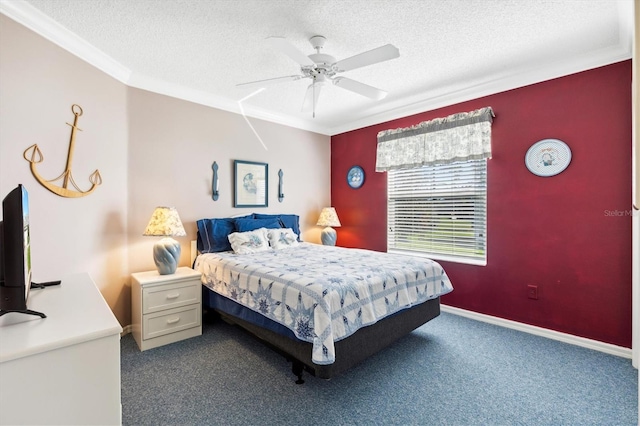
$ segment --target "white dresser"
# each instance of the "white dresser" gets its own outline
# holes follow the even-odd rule
[[[120,335],[122,328],[89,275],[85,273],[63,277],[61,285],[39,289],[31,289],[27,308],[47,314],[45,318],[17,313],[10,313],[0,317],[0,425],[42,424],[53,425],[121,425]]]
[[[201,273],[187,267],[179,267],[174,274],[166,275],[161,275],[156,271],[151,271],[132,274],[132,334],[139,347],[142,351],[192,337],[202,335],[202,317],[201,298],[202,292]]]

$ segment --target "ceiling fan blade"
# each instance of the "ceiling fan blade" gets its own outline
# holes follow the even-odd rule
[[[289,76],[279,77],[261,80],[243,83],[237,84],[236,87],[255,87],[262,88],[267,86],[284,82],[293,81],[303,78],[303,76],[299,75],[293,75]]]
[[[279,50],[288,56],[296,62],[303,66],[315,66],[315,63],[306,55],[299,50],[284,38],[280,37],[267,37],[267,42],[271,44],[271,46]]]
[[[309,85],[307,89],[303,103],[302,112],[314,112],[315,114],[315,109],[323,84],[318,84],[314,83]]]
[[[378,48],[338,61],[335,65],[338,72],[347,71],[366,66],[385,61],[399,57],[399,49],[391,44],[387,44]]]
[[[332,80],[334,85],[353,92],[375,100],[380,100],[386,97],[387,92],[354,80],[344,77],[338,77]]]

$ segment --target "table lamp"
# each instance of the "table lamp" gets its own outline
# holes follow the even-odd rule
[[[325,207],[321,212],[320,216],[317,222],[317,226],[326,226],[321,232],[321,240],[323,245],[335,246],[337,239],[337,232],[331,227],[340,227],[341,225],[336,212],[335,208],[331,207]]]
[[[160,275],[169,275],[175,273],[181,253],[181,245],[171,236],[186,236],[186,233],[181,222],[179,215],[176,209],[172,207],[157,207],[154,211],[150,220],[143,234],[145,236],[160,236],[164,237],[154,245],[153,254],[154,260]]]

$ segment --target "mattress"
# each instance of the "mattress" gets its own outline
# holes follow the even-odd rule
[[[199,254],[194,267],[203,274],[203,284],[212,290],[288,328],[300,340],[312,343],[312,359],[315,364],[326,365],[335,362],[335,342],[348,337],[359,329],[400,311],[451,292],[453,287],[442,266],[429,259],[364,250],[301,243],[293,247],[250,254],[237,254],[230,252]]]

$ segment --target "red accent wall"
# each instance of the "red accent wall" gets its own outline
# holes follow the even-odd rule
[[[492,128],[492,159],[488,160],[488,266],[475,266],[441,261],[454,286],[454,291],[442,299],[443,304],[631,348],[631,224],[632,142],[631,83],[632,69],[630,60],[587,71],[333,136],[331,140],[331,199],[343,226],[338,229],[338,245],[386,251],[386,173],[375,173],[376,135],[381,130],[410,126],[426,120],[490,106],[496,114]],[[567,143],[572,151],[571,165],[559,175],[545,178],[532,175],[524,165],[524,155],[532,144],[544,138],[557,138]],[[353,190],[346,184],[346,174],[351,165],[360,165],[365,171],[365,181],[361,189]],[[538,285],[539,300],[527,298],[528,284]]]

